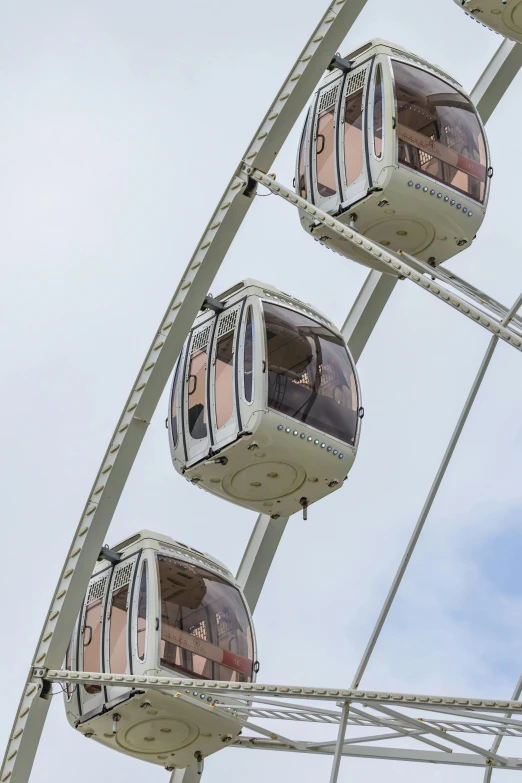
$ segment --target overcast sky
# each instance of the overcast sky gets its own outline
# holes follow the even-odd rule
[[[0,11],[0,103],[2,107],[0,200],[2,437],[0,453],[4,555],[0,578],[3,592],[0,655],[3,683],[0,737],[5,741],[55,582],[90,487],[123,404],[160,319],[204,227],[254,131],[327,3],[323,0],[227,0],[195,3],[125,0],[5,0]],[[297,514],[290,521],[255,613],[262,682],[348,686],[489,339],[487,333],[412,285],[400,283],[358,364],[366,413],[357,460],[345,488],[311,508],[306,524]],[[520,509],[522,501],[520,400],[522,357],[510,347],[500,345],[363,682],[365,688],[509,697],[522,665],[522,611]],[[139,454],[115,517],[108,544],[146,526],[210,552],[236,570],[256,516],[198,490],[181,479],[171,467],[165,428],[166,393]],[[212,287],[215,294],[246,276],[260,278],[315,304],[341,326],[367,271],[325,250],[306,236],[290,206],[273,197],[256,200]],[[449,264],[461,275],[510,304],[522,289],[519,180],[522,78],[518,77],[487,127],[495,171],[487,217],[474,245]],[[395,41],[446,69],[470,90],[502,39],[468,19],[451,0],[370,0],[343,46],[345,54],[375,35]],[[32,781],[168,781],[168,773],[88,743],[68,727],[60,697],[51,707]],[[329,761],[321,758],[227,750],[207,760],[207,783],[327,778]],[[339,780],[480,781],[480,771],[346,759]],[[273,167],[280,181],[292,182],[299,121]]]

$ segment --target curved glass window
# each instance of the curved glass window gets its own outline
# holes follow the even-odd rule
[[[248,306],[245,326],[243,356],[243,373],[244,395],[246,402],[252,402],[253,396],[253,319],[252,306]]]
[[[229,422],[233,414],[234,392],[233,358],[234,338],[234,329],[218,338],[216,346],[215,365],[215,395],[216,417],[216,428],[219,429]]]
[[[301,137],[298,164],[298,193],[302,198],[307,199],[307,195],[305,171],[305,146],[306,132],[308,124],[308,119],[309,113],[307,116]]]
[[[357,426],[358,397],[353,369],[345,346],[341,338],[319,323],[297,312],[275,305],[263,303],[267,343],[268,406],[349,444],[354,444]]]
[[[121,674],[125,673],[127,668],[127,619],[128,609],[127,607],[129,584],[126,584],[112,591],[110,618],[109,642],[110,660],[110,672]]]
[[[327,197],[334,195],[337,191],[334,151],[335,143],[334,118],[336,107],[334,103],[330,108],[320,112],[317,123],[316,140],[316,168],[317,186],[320,196]]]
[[[139,660],[144,661],[146,653],[147,631],[148,590],[148,578],[147,561],[144,559],[141,570],[137,609],[137,624],[136,628],[137,638],[137,653]]]
[[[87,672],[101,672],[101,639],[102,617],[102,598],[100,597],[93,601],[87,606],[84,623],[83,634],[83,670]],[[101,692],[101,686],[94,684],[89,684],[84,686],[86,692],[93,694]]]
[[[67,649],[65,660],[65,670],[69,671],[73,670],[72,660],[73,656],[73,635],[69,642]],[[70,701],[74,688],[73,683],[67,683],[65,691],[67,701]]]
[[[179,375],[182,357],[179,356],[174,376],[172,393],[171,412],[171,425],[173,444],[176,448],[178,441],[178,419],[177,415],[178,393],[178,385]]]
[[[190,676],[206,679],[241,682],[250,682],[253,668],[253,640],[248,616],[239,590],[215,574],[202,568],[170,557],[158,556],[161,603],[161,640],[160,657],[161,665],[186,673]]]
[[[346,185],[349,186],[355,183],[363,171],[363,88],[346,98],[344,121],[344,149],[345,165]]]
[[[384,108],[383,93],[382,65],[378,64],[375,80],[374,99],[373,132],[374,134],[374,151],[377,158],[381,158],[383,151],[383,112]]]
[[[192,355],[190,360],[188,390],[188,422],[190,435],[195,439],[201,439],[207,437],[206,408],[205,402],[206,400],[205,385],[207,361],[207,347],[201,349],[197,349]]]
[[[487,165],[486,146],[474,105],[466,97],[440,78],[413,66],[393,60],[397,109],[398,155],[399,162],[446,184],[480,202],[484,201],[486,189]]]

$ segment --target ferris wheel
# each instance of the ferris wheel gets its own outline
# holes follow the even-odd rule
[[[205,758],[228,748],[332,756],[331,783],[336,783],[344,756],[481,768],[488,782],[494,769],[522,770],[522,758],[501,753],[503,737],[522,737],[522,678],[515,684],[511,700],[362,690],[361,681],[498,343],[522,352],[522,293],[506,306],[450,270],[445,263],[472,246],[486,213],[493,170],[485,127],[522,64],[522,1],[511,0],[454,0],[471,16],[506,37],[470,95],[449,73],[399,45],[376,37],[353,52],[337,53],[367,0],[332,0],[295,62],[230,179],[160,323],[117,424],[75,532],[33,657],[0,771],[0,783],[25,783],[29,778],[55,684],[62,685],[66,717],[72,728],[94,743],[165,769],[173,783],[191,783],[203,775]],[[319,515],[320,502],[343,489],[364,437],[364,383],[356,365],[397,283],[422,290],[491,335],[488,346],[356,672],[348,681],[343,673],[337,688],[259,683],[259,657],[252,617],[289,518]],[[258,515],[237,574],[197,546],[197,524],[193,541],[182,543],[169,535],[144,528],[109,548],[104,544],[115,509],[165,386],[171,387],[165,431],[178,480]],[[370,271],[341,329],[315,306],[277,288],[277,283],[245,277],[226,291],[210,294],[210,287],[246,215],[262,189],[297,209],[293,217],[316,243],[319,257],[328,249]],[[270,167],[307,104],[294,172],[279,182]],[[298,724],[332,726],[331,738],[297,739]],[[476,738],[490,738],[487,748]],[[390,747],[388,740],[408,740]]]

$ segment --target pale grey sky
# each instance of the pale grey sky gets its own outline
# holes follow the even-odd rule
[[[0,13],[0,102],[2,106],[0,203],[3,300],[1,315],[1,383],[4,414],[0,455],[4,543],[1,664],[4,675],[0,738],[6,740],[36,640],[73,531],[119,412],[167,303],[216,202],[283,78],[325,7],[323,0],[223,0],[219,4],[124,0],[5,0]],[[262,681],[345,686],[352,676],[489,338],[485,332],[413,287],[399,284],[359,364],[366,413],[359,454],[346,488],[311,508],[307,524],[297,516],[290,521],[255,615]],[[520,421],[521,358],[514,350],[500,345],[363,684],[367,687],[507,697],[519,675],[522,635],[522,589],[519,580],[522,431]],[[210,552],[236,570],[256,516],[189,487],[171,468],[164,424],[167,397],[152,423],[117,512],[108,544],[142,527],[157,529]],[[268,281],[314,304],[341,325],[367,271],[319,247],[304,234],[291,207],[272,197],[255,202],[213,286],[214,294],[247,275]],[[457,272],[509,304],[522,289],[519,231],[521,80],[520,74],[487,127],[495,171],[488,214],[474,246],[449,264]],[[469,91],[502,39],[469,20],[451,0],[370,0],[342,48],[346,53],[375,35],[400,43],[451,72]],[[68,727],[59,698],[52,705],[32,781],[168,781],[167,773],[88,743]],[[227,749],[207,761],[206,780],[234,782],[326,777],[328,760]],[[480,773],[446,768],[344,760],[340,780],[367,780],[480,781]],[[273,167],[280,180],[291,183],[300,122]]]

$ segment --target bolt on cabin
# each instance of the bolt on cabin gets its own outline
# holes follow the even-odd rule
[[[273,517],[288,516],[308,506],[342,486],[355,458],[362,414],[359,385],[354,364],[342,335],[331,322],[314,308],[274,288],[252,280],[246,280],[218,297],[220,304],[200,313],[184,346],[174,374],[168,422],[172,458],[175,469],[200,487],[234,503]]]
[[[239,585],[225,566],[210,556],[165,536],[145,530],[121,543],[97,563],[66,654],[65,669],[101,673],[191,678],[237,682],[253,682],[258,669],[255,638],[251,616]],[[92,684],[74,685],[68,683],[63,696],[68,722],[85,736],[122,753],[169,769],[186,767],[226,746],[241,733],[241,723],[211,708],[215,698],[182,688],[180,698],[174,692]]]
[[[522,43],[522,0],[454,0],[468,15],[478,22],[503,36],[516,42]]]
[[[317,91],[308,112],[297,157],[296,193],[374,241],[395,251],[402,250],[435,267],[470,246],[482,222],[486,209],[492,172],[484,127],[469,97],[457,82],[438,68],[393,44],[376,39],[344,59],[335,57],[330,71]],[[315,239],[339,253],[380,271],[390,272],[388,267],[336,236],[301,210],[300,223]]]

